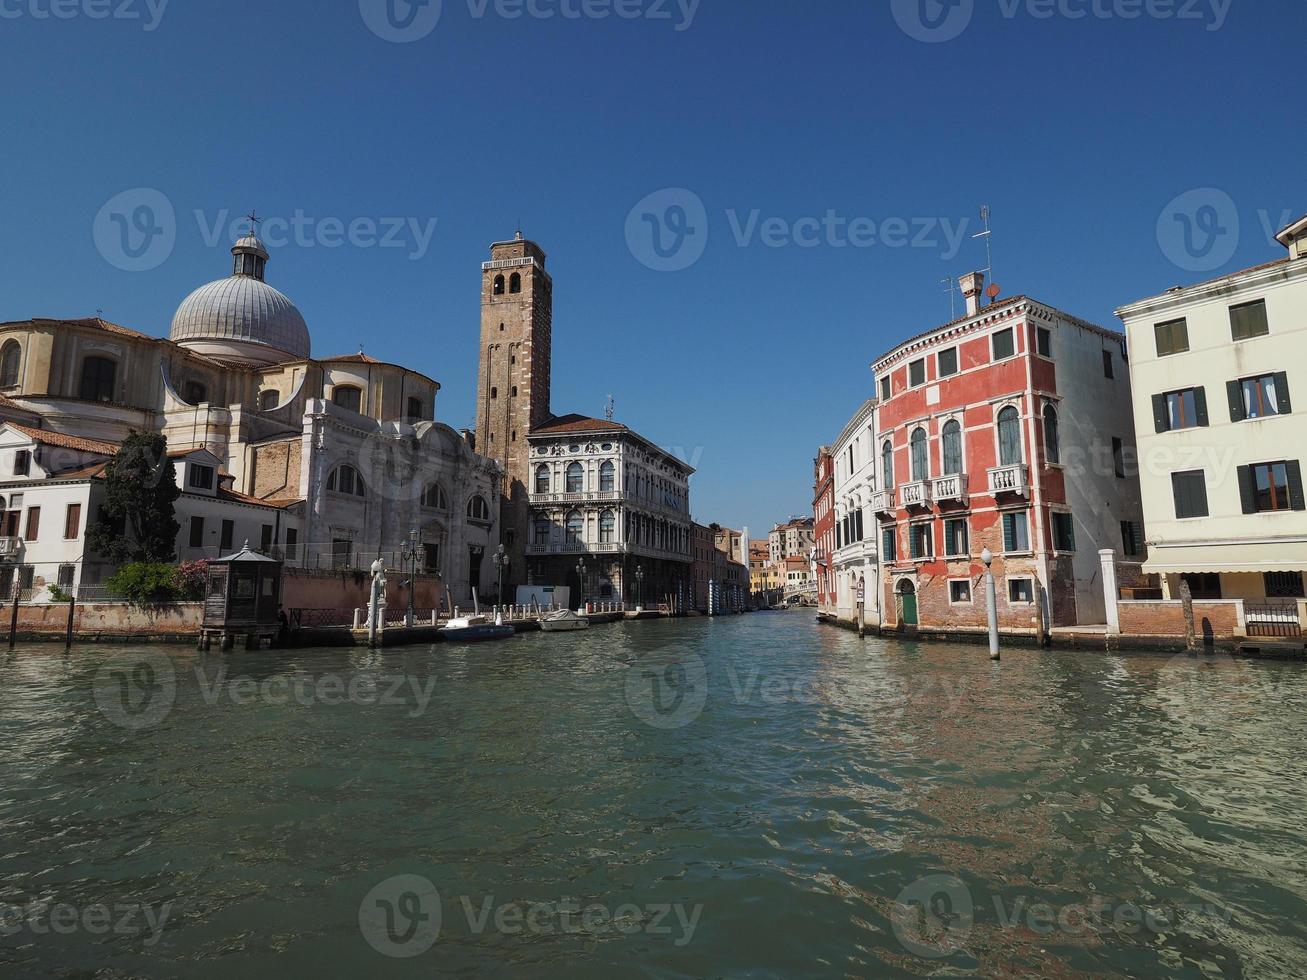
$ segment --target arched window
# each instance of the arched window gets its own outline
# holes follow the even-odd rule
[[[583,493],[584,479],[583,467],[578,463],[571,463],[566,470],[566,492],[570,494]]]
[[[444,489],[438,484],[431,484],[425,489],[422,499],[422,506],[432,509],[443,510],[448,510],[448,501]]]
[[[911,477],[913,481],[925,481],[928,477],[928,448],[927,435],[924,428],[918,428],[912,433],[910,441],[911,457]]]
[[[407,398],[406,415],[407,421],[419,421],[425,418],[425,414],[422,399],[417,397],[411,397]]]
[[[511,276],[509,289],[511,293],[516,294],[521,292],[521,288],[522,282],[520,274],[515,272]]]
[[[543,464],[537,467],[535,477],[535,492],[541,494],[550,492],[551,484],[551,474],[548,465]]]
[[[882,477],[883,489],[891,489],[895,486],[894,477],[893,454],[893,449],[891,441],[887,440],[883,443],[882,450]]]
[[[191,405],[198,405],[208,401],[208,397],[207,390],[207,386],[200,382],[196,381],[188,381],[185,386],[185,401]]]
[[[0,351],[0,387],[16,387],[20,382],[21,348],[18,342],[14,340],[8,340]]]
[[[270,411],[279,407],[280,401],[280,393],[275,389],[269,389],[261,392],[259,398],[260,411]]]
[[[962,432],[960,423],[956,420],[949,420],[942,429],[942,475],[960,475],[963,471]]]
[[[1055,464],[1060,463],[1060,446],[1059,423],[1057,412],[1053,405],[1049,404],[1045,407],[1043,415],[1045,447],[1047,462]]]
[[[550,539],[551,525],[548,516],[543,513],[538,513],[534,519],[533,526],[534,544],[539,545],[547,545]]]
[[[82,399],[91,401],[110,402],[114,401],[117,362],[107,358],[92,356],[84,359],[81,373],[79,393]]]
[[[599,533],[601,543],[613,543],[615,534],[615,514],[611,511],[603,511],[600,517]]]
[[[362,389],[352,385],[336,385],[333,389],[332,400],[335,405],[360,414],[362,406]]]
[[[1009,406],[999,412],[997,421],[999,444],[999,461],[1001,466],[1019,465],[1023,460],[1020,430],[1020,417],[1016,408]]]
[[[496,276],[494,280],[493,289],[494,295],[503,295],[505,291],[505,278],[502,274]]]
[[[567,515],[565,527],[565,539],[568,544],[581,543],[583,532],[583,519],[580,513],[576,511],[572,511]]]
[[[470,520],[484,522],[490,521],[490,512],[488,504],[483,497],[478,495],[472,497],[469,501],[467,511],[467,515]]]
[[[329,474],[326,490],[352,496],[361,497],[366,497],[366,489],[361,475],[353,465],[343,464]]]
[[[615,465],[610,461],[606,461],[600,466],[599,481],[600,485],[599,488],[601,492],[611,492],[615,491]]]

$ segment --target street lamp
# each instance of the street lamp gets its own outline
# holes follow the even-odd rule
[[[575,569],[577,573],[581,593],[578,597],[578,610],[584,610],[585,573],[586,569],[584,558],[579,559]]]
[[[637,603],[636,610],[637,614],[643,611],[642,600],[642,585],[645,575],[642,565],[640,565],[635,572],[634,576],[636,580],[637,588]]]
[[[405,548],[401,551],[401,560],[408,562],[410,573],[408,583],[408,607],[406,617],[406,625],[411,628],[415,625],[415,597],[417,566],[420,548],[420,536],[417,529],[411,529]]]
[[[498,606],[497,611],[497,625],[501,625],[502,611],[504,606],[503,599],[503,579],[505,570],[512,561],[506,552],[505,546],[501,543],[498,547],[492,558],[497,570],[497,589],[496,594]]]
[[[1000,659],[996,590],[995,581],[992,571],[992,563],[994,556],[991,550],[987,546],[983,551],[981,557],[986,570],[985,574],[987,603],[990,659],[996,661]]]

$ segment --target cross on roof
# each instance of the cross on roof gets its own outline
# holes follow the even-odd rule
[[[252,210],[250,213],[243,217],[250,222],[250,234],[257,236],[257,225],[260,224],[263,219],[258,218],[256,210]]]

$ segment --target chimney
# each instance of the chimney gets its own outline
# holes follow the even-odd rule
[[[472,452],[476,453],[476,435],[472,430],[465,428],[460,430],[460,434]]]
[[[977,314],[981,307],[981,298],[984,288],[985,276],[984,272],[974,272],[961,276],[959,282],[962,293],[966,300],[967,314],[969,316]]]
[[[1307,259],[1307,215],[1301,218],[1277,234],[1277,240],[1288,249],[1291,260]]]

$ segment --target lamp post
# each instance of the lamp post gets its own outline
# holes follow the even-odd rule
[[[986,570],[985,576],[987,604],[990,659],[996,661],[1000,659],[999,638],[997,612],[997,604],[995,580],[992,571],[992,563],[994,556],[990,548],[985,548],[981,557]]]
[[[585,574],[586,568],[584,558],[580,558],[575,568],[577,573],[581,593],[578,597],[578,611],[584,611]]]
[[[642,585],[645,575],[642,565],[638,565],[635,572],[635,576],[637,587],[637,593],[636,614],[643,612],[642,599]]]
[[[496,594],[499,605],[504,606],[502,593],[504,572],[511,560],[506,552],[505,546],[501,543],[498,547],[493,557],[494,562],[497,570],[497,590]]]
[[[408,596],[408,603],[406,617],[406,626],[412,628],[415,624],[415,599],[417,564],[420,548],[420,536],[417,529],[411,529],[406,545],[401,552],[401,559],[409,565]]]

